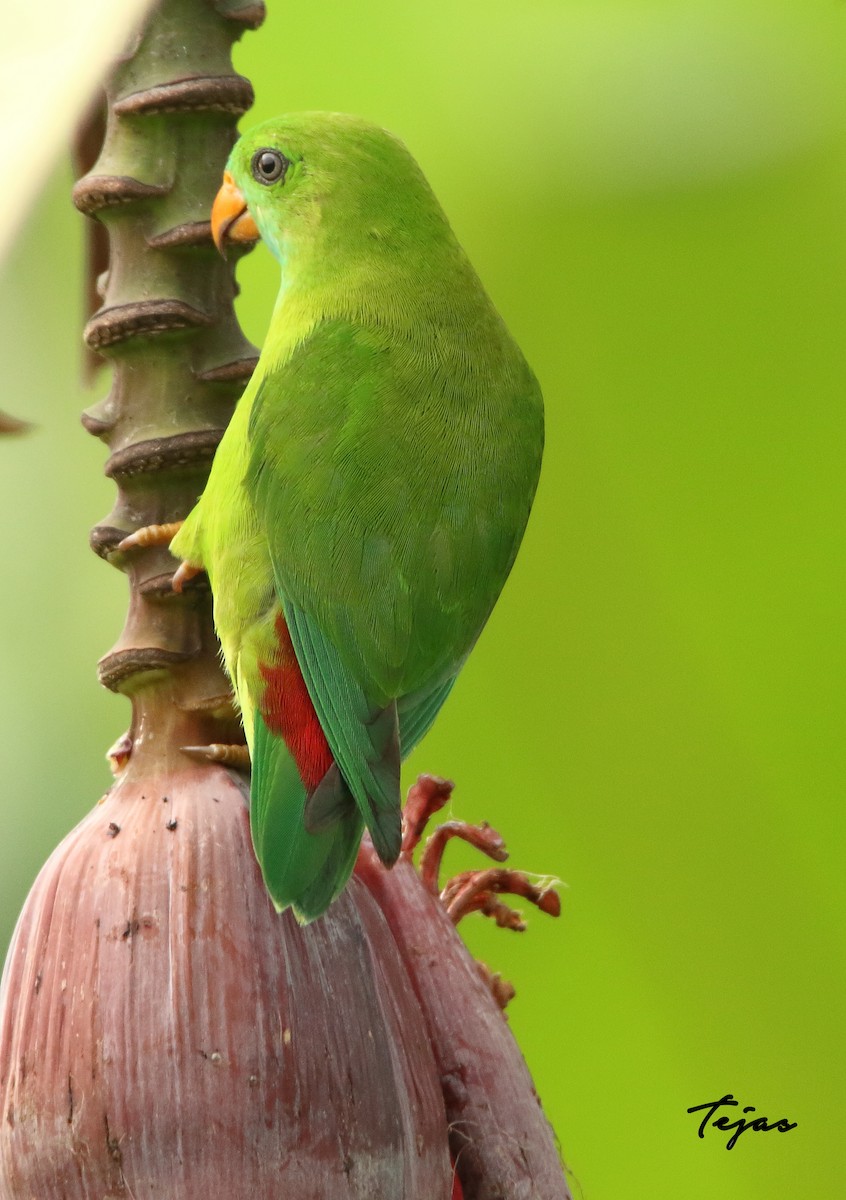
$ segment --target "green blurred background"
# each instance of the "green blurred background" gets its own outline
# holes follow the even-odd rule
[[[842,808],[843,782],[843,409],[846,357],[846,5],[809,0],[459,0],[271,1],[268,23],[236,50],[236,66],[256,83],[256,121],[290,108],[356,111],[399,132],[420,160],[481,276],[540,378],[547,398],[548,444],[541,487],[523,550],[499,606],[435,729],[409,765],[455,778],[454,815],[493,823],[508,838],[513,865],[561,877],[564,913],[557,923],[535,915],[525,936],[492,930],[477,916],[463,926],[471,947],[519,988],[509,1014],[584,1200],[761,1200],[839,1196],[844,1112]],[[110,783],[103,753],[128,722],[126,702],[98,689],[93,665],[122,627],[125,581],[87,550],[87,529],[112,508],[102,446],[81,431],[77,412],[108,389],[106,372],[92,395],[78,387],[82,219],[69,206],[70,171],[58,170],[3,271],[0,308],[4,408],[40,424],[28,438],[0,440],[0,652],[0,941],[4,947],[38,865]],[[699,1141],[689,1107],[730,1092],[762,1113],[799,1122],[793,1133],[746,1134],[730,1154],[716,1131]],[[261,249],[242,265],[240,314],[248,335],[260,342],[276,290],[276,265]],[[471,866],[471,854],[453,850],[449,867]]]

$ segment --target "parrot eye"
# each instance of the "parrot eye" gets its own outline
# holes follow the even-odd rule
[[[289,165],[289,160],[278,151],[266,148],[258,151],[254,154],[251,164],[252,174],[257,181],[263,184],[270,184],[282,179]]]

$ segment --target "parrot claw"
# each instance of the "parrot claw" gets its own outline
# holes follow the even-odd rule
[[[250,768],[250,757],[248,747],[242,744],[229,744],[211,743],[203,746],[186,746],[180,747],[181,751],[189,757],[198,762],[220,763],[222,765],[236,769],[249,772]]]
[[[181,594],[186,583],[203,572],[203,568],[190,564],[189,562],[183,561],[179,566],[173,576],[172,585],[174,592]]]
[[[115,547],[116,552],[124,553],[133,548],[145,548],[154,546],[169,545],[172,540],[182,526],[183,521],[177,521],[164,524],[155,524],[142,527],[126,537]]]
[[[126,537],[114,548],[117,553],[125,553],[130,550],[161,546],[168,546],[184,524],[182,520],[163,524],[155,524],[142,527]],[[172,576],[172,587],[174,592],[181,594],[186,583],[203,571],[202,567],[183,561]]]

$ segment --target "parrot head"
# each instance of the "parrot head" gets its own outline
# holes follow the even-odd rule
[[[445,219],[419,167],[402,142],[387,131],[360,118],[344,114],[315,112],[282,116],[260,124],[244,134],[232,149],[212,211],[212,231],[217,248],[223,252],[227,243],[243,243],[263,239],[280,262],[287,262],[292,252],[320,243],[323,253],[350,248],[357,240],[373,249],[374,241],[421,232],[421,225],[445,225]]]

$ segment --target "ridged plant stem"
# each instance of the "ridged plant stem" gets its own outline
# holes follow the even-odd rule
[[[93,550],[129,574],[130,600],[127,622],[117,643],[98,665],[103,685],[132,697],[133,712],[126,770],[133,775],[178,764],[181,745],[238,740],[241,735],[218,660],[207,587],[202,577],[180,597],[171,590],[174,562],[162,546],[116,553],[120,539],[140,526],[176,521],[187,514],[201,491],[216,447],[256,359],[255,349],[243,338],[235,318],[233,264],[222,261],[211,241],[209,211],[240,117],[252,104],[252,86],[231,67],[231,45],[245,29],[257,27],[264,15],[264,5],[237,0],[161,0],[121,58],[106,85],[107,115],[104,141],[97,162],[73,189],[76,208],[100,221],[109,233],[108,269],[100,279],[103,304],[84,328],[87,346],[112,364],[113,380],[108,398],[82,415],[87,430],[105,441],[111,451],[105,469],[118,488],[115,508],[90,534]]]

